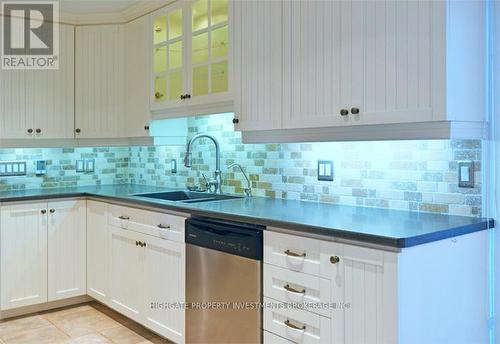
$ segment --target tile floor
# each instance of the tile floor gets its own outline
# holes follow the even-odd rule
[[[57,343],[68,344],[99,344],[103,343],[130,344],[136,344],[159,343],[166,344],[171,342],[161,338],[143,327],[108,308],[95,302],[69,307],[6,320],[0,320],[0,344],[53,344]]]

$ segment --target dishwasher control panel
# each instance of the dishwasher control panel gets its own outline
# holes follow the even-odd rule
[[[186,220],[186,235],[185,239],[186,243],[236,255],[258,260],[262,260],[263,250],[263,232],[264,227],[256,225],[214,220],[203,218],[192,218]]]

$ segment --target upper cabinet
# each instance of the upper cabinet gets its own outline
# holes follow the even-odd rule
[[[189,115],[233,111],[231,85],[232,51],[231,47],[232,3],[225,0],[199,0],[197,1],[179,1],[151,14],[151,42],[152,46],[151,93],[150,99],[152,112],[155,118],[175,117]]]
[[[446,138],[465,135],[481,136],[485,126],[485,24],[485,5],[476,1],[384,1],[284,1],[271,2],[251,1],[238,1],[234,2],[235,62],[235,91],[236,129],[244,131],[243,137],[246,142],[414,138]]]
[[[0,70],[0,139],[56,139],[73,138],[74,118],[74,26],[60,24],[59,28],[60,32],[59,57],[59,69],[53,70]]]
[[[76,110],[75,138],[115,138],[123,135],[124,124],[125,74],[124,62],[125,48],[124,25],[96,25],[94,26],[77,26],[76,31],[76,102],[75,106]]]

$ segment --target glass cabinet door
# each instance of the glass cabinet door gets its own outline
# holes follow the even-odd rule
[[[200,96],[228,91],[228,23],[228,0],[197,0],[192,3],[191,8],[191,64],[190,68],[192,96]]]
[[[181,7],[153,18],[153,57],[154,91],[154,98],[155,102],[160,102],[168,100],[179,100],[184,91],[184,85],[183,60],[184,53],[183,30],[183,11]]]

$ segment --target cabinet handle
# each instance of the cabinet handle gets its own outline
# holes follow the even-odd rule
[[[138,241],[135,242],[137,247],[138,245],[139,247],[139,242]]]
[[[300,290],[300,291],[289,286],[291,285],[288,284],[283,287],[283,288],[289,292],[299,294],[305,294],[306,292],[306,290],[304,289]]]
[[[76,133],[80,133],[81,131],[82,130],[78,128],[76,129],[75,130]]]
[[[336,264],[340,262],[340,258],[337,256],[332,256],[330,257],[330,261],[332,264]]]
[[[351,113],[354,114],[359,114],[360,111],[359,108],[353,107],[351,109]]]
[[[158,224],[157,227],[161,229],[170,229],[170,225],[168,225]]]
[[[29,134],[33,133],[33,129],[29,128],[31,129],[27,129],[27,131]]]
[[[349,113],[350,112],[346,109],[341,109],[340,111],[340,115],[343,116],[347,116]]]
[[[232,123],[234,124],[238,124],[239,123],[239,119],[237,118],[233,118]]]
[[[49,212],[51,213],[55,213],[55,209],[50,209]]]
[[[150,126],[149,125],[145,125],[144,128],[144,130],[149,130],[150,128]]]
[[[146,247],[147,246],[146,242],[143,242],[143,247]]]
[[[126,216],[119,216],[118,218],[122,220],[130,220],[130,217]]]
[[[284,323],[286,326],[295,330],[305,331],[306,330],[306,326],[305,325],[299,326],[297,326],[291,323],[291,321],[287,319]]]
[[[39,129],[36,129],[36,133],[41,133],[41,129],[37,128]]]
[[[46,214],[47,211],[44,209],[42,209],[41,212],[41,214]]]
[[[288,256],[295,257],[300,257],[304,258],[306,257],[306,253],[305,252],[301,254],[294,252],[288,249],[287,250],[283,252]]]

